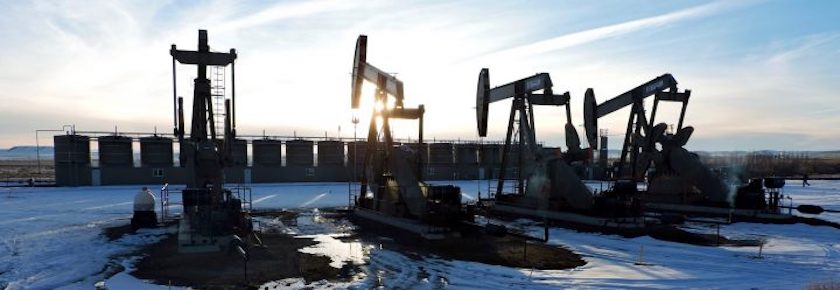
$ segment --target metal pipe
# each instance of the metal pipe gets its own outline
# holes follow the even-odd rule
[[[183,99],[184,98],[178,98],[177,101],[177,109],[178,107],[177,113],[177,117],[179,126],[175,129],[177,130],[176,137],[180,140],[178,141],[182,141],[185,134],[184,120]]]
[[[424,116],[425,110],[424,105],[420,104],[418,108],[420,112],[419,117],[419,134],[418,139],[421,144],[424,142],[423,134],[424,128]]]
[[[232,103],[231,108],[231,120],[232,124],[231,129],[234,134],[235,134],[236,130],[236,120],[235,116],[236,112],[235,107],[236,102],[235,101],[235,66],[235,62],[234,62],[232,63],[231,64],[231,103]],[[231,49],[231,53],[235,53],[235,49]]]
[[[35,130],[36,136],[36,158],[39,177],[41,173],[42,175],[42,167],[40,155],[40,150],[39,133],[42,132],[66,132],[65,129],[69,127],[71,128],[71,132],[75,133],[74,125],[64,125],[63,124],[62,129],[37,129]]]
[[[517,179],[517,183],[516,194],[524,194],[523,173],[523,158],[525,149],[523,145],[524,145],[526,141],[524,137],[528,138],[528,143],[530,143],[531,136],[532,136],[527,127],[530,122],[530,120],[527,116],[525,105],[526,103],[524,99],[518,104],[520,105],[519,112],[519,141],[517,153],[518,159]],[[528,136],[522,136],[524,131]],[[526,118],[525,122],[523,122],[522,118]],[[529,145],[528,149],[532,149]]]
[[[423,138],[424,124],[424,111],[425,113],[424,105],[418,105],[419,111],[419,128],[418,137],[419,149],[417,149],[422,151],[424,142]],[[426,154],[422,154],[420,158],[418,158],[418,167],[417,172],[418,180],[423,180],[424,172],[423,173],[424,160],[423,156],[427,156]]]
[[[36,130],[36,155],[38,172],[39,178],[42,172],[41,169],[40,148],[38,135],[39,131],[39,130]]]
[[[286,135],[267,135],[261,134],[259,135],[237,135],[238,138],[252,140],[260,140],[264,139],[277,140],[310,139],[322,139],[322,136],[302,136],[298,135],[294,136]],[[503,144],[503,140],[493,141],[487,141],[460,139],[435,139],[435,143],[473,144],[471,143],[494,144]],[[109,136],[113,135],[114,131],[75,131],[77,134],[88,135],[94,140],[99,136]],[[135,137],[140,137],[150,135],[154,135],[154,132],[136,132],[124,131],[119,133],[122,136]],[[342,141],[365,141],[363,140],[357,140],[360,138],[346,137],[332,137],[331,139]],[[394,138],[394,142],[410,142],[415,140],[413,139],[399,138]],[[158,136],[165,137],[177,137],[177,135],[170,133],[158,133]],[[43,132],[48,131],[64,132],[63,130],[39,130]],[[538,142],[537,145],[542,144],[542,142]]]
[[[174,56],[172,56],[172,73],[173,95],[173,125],[174,125],[173,129],[176,130],[178,129],[178,117],[177,112],[178,108],[177,101],[177,89],[176,66],[176,60]],[[176,46],[173,44],[171,47],[172,50],[176,50]]]

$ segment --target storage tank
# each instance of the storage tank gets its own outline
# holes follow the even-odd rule
[[[556,157],[561,157],[563,152],[561,148],[559,147],[542,147],[544,148],[540,148],[541,152],[545,158]]]
[[[488,165],[496,165],[501,163],[501,153],[503,148],[503,144],[483,144],[480,148],[479,152],[481,164]]]
[[[606,170],[607,170],[607,163],[609,155],[608,142],[608,137],[607,135],[603,135],[599,137],[600,141],[599,146],[599,152],[597,164],[601,169],[602,172]]]
[[[317,143],[317,153],[318,166],[342,166],[344,163],[344,143],[339,141],[321,141]]]
[[[130,137],[120,136],[105,136],[98,138],[99,167],[104,168],[128,168],[133,167],[133,155],[132,140]]]
[[[456,163],[461,164],[478,164],[478,144],[472,143],[465,144],[455,144],[456,158]]]
[[[429,145],[429,164],[453,164],[454,160],[453,147],[453,143],[433,143]]]
[[[404,143],[401,145],[407,146],[416,152],[420,156],[422,161],[424,164],[428,163],[429,159],[428,151],[429,145],[426,143],[421,144],[419,143]]]
[[[169,138],[157,136],[146,137],[140,138],[141,167],[173,167],[173,140]]]
[[[508,160],[518,160],[520,152],[520,145],[517,143],[513,144],[511,144],[508,149]],[[501,156],[500,158],[500,163],[501,161]],[[504,148],[503,146],[502,144],[502,148]]]
[[[355,141],[349,142],[347,144],[348,167],[352,167],[354,163],[358,166],[361,167],[364,162],[364,159],[366,147],[366,141]],[[358,158],[355,157],[358,155]]]
[[[247,165],[247,140],[241,139],[233,139],[233,146],[231,152],[231,158],[233,162],[233,166],[242,167]]]
[[[454,146],[456,162],[456,173],[454,177],[461,180],[468,179],[481,179],[485,171],[481,171],[479,168],[478,157],[478,153],[479,145],[475,143],[466,143],[464,144],[455,144]]]
[[[88,136],[76,135],[56,135],[54,138],[54,160],[56,164],[60,163],[79,164],[90,164],[90,139]]]
[[[54,138],[54,150],[55,172],[56,184],[62,186],[70,186],[91,185],[90,150],[90,139],[88,136],[74,135],[56,135]]]
[[[286,154],[287,166],[293,166],[306,167],[313,166],[313,142],[306,140],[291,140],[286,142]]]
[[[276,166],[280,166],[282,163],[282,141],[274,140],[262,139],[264,140],[256,140],[252,141],[253,161],[254,165]]]

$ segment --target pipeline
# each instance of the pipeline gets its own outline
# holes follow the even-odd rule
[[[824,212],[831,213],[840,213],[840,210],[838,210],[826,209],[820,206],[814,205],[802,204],[804,205],[799,205],[795,207],[789,206],[779,206],[780,208],[795,209],[801,213],[818,215],[824,213]]]

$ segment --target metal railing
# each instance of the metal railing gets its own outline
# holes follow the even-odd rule
[[[237,184],[234,188],[233,192],[236,198],[240,200],[244,210],[246,207],[248,212],[253,212],[252,191],[251,187],[244,184]]]
[[[164,223],[170,220],[170,214],[169,207],[171,204],[170,199],[170,195],[169,184],[165,183],[160,190],[161,215],[161,223]]]
[[[505,179],[505,181],[501,193],[505,195],[512,194],[517,194],[520,180],[516,179]],[[490,182],[488,186],[488,194],[490,199],[495,198],[498,191],[498,187],[497,183],[498,179],[489,179],[494,182]],[[524,183],[523,186],[524,189]]]

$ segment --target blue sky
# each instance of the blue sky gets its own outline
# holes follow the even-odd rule
[[[359,34],[369,35],[368,61],[404,80],[407,106],[427,105],[426,137],[476,139],[474,105],[477,74],[483,66],[490,69],[491,85],[498,85],[539,72],[550,72],[556,91],[570,91],[575,125],[582,125],[582,101],[585,88],[592,87],[601,102],[664,73],[672,73],[683,88],[693,90],[685,123],[697,127],[688,148],[698,150],[834,150],[840,143],[840,66],[840,1],[338,1],[270,2],[214,1],[202,2],[148,1],[3,1],[0,13],[0,101],[0,147],[34,143],[34,130],[75,124],[79,130],[122,131],[171,131],[171,85],[169,44],[194,50],[197,28],[209,29],[211,50],[238,49],[237,76],[238,126],[241,134],[334,135],[352,136],[349,77],[355,40]],[[538,138],[550,145],[563,145],[564,111],[558,108],[539,108],[536,112]],[[490,106],[490,138],[499,139],[504,132],[509,103]],[[613,134],[622,134],[628,112],[622,109],[599,122]],[[179,67],[179,94],[189,96],[194,68]],[[656,119],[671,122],[676,121],[676,106],[665,106]],[[413,136],[414,123],[396,128],[396,136]],[[610,145],[616,149],[621,136],[614,136]]]

